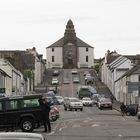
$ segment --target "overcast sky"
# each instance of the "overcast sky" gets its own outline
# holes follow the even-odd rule
[[[102,58],[108,49],[112,51],[116,50],[119,54],[125,54],[134,55],[140,53],[140,0],[0,0],[0,50],[25,50],[28,48],[36,47],[38,53],[43,54],[44,59],[46,56],[46,47],[50,45],[55,42],[62,37],[63,37],[66,25],[68,20],[71,19],[75,27],[76,35],[81,39],[87,43],[95,48],[94,55],[95,53],[95,58]]]

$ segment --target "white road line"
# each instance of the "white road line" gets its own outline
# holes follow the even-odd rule
[[[95,127],[99,126],[99,124],[94,124],[90,127]]]

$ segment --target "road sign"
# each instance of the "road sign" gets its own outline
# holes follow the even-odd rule
[[[5,93],[5,88],[0,88],[0,93]]]

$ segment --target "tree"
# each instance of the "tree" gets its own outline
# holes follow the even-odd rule
[[[99,64],[96,64],[95,67],[96,72],[99,73]]]
[[[34,80],[34,74],[32,70],[31,69],[27,69],[25,70],[24,70],[23,74],[25,79],[27,80],[29,77],[30,89],[31,91],[31,81]]]

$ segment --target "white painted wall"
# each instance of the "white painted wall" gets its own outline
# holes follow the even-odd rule
[[[47,66],[48,68],[52,68],[57,66],[61,68],[63,67],[63,60],[62,51],[62,47],[54,47],[54,51],[52,51],[52,48],[46,48],[46,52],[47,64],[48,62]],[[52,62],[52,56],[56,57],[53,59],[56,61]]]
[[[86,66],[87,64],[88,68],[92,68],[90,67],[94,66],[94,48],[88,48],[88,51],[86,51],[86,47],[78,47],[78,67],[82,66],[80,65],[85,65]],[[86,56],[90,57],[88,58],[88,62],[86,62]]]
[[[21,80],[23,77],[22,73],[15,69],[9,62],[4,60],[5,59],[0,59],[0,61],[1,69],[9,76],[6,76],[5,84],[6,92],[6,96],[16,95],[19,94],[23,93],[21,89],[22,89]],[[12,90],[14,87],[15,91],[13,93]]]

